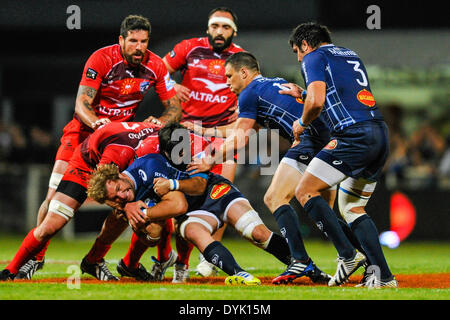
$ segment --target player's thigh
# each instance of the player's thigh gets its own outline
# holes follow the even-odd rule
[[[213,230],[216,230],[218,225],[214,218],[206,215],[191,215],[185,221],[180,224],[180,233],[183,238],[191,242],[202,252],[208,245],[214,241],[212,236]]]

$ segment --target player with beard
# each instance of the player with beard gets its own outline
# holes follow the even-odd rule
[[[180,120],[181,112],[180,102],[173,87],[174,84],[161,58],[148,49],[149,39],[151,28],[150,22],[144,17],[136,15],[129,15],[122,21],[120,30],[119,43],[101,48],[93,53],[85,64],[75,103],[75,110],[73,118],[64,128],[60,146],[57,152],[49,183],[48,193],[38,212],[37,227],[43,222],[47,214],[50,201],[54,195],[76,147],[80,144],[93,132],[103,124],[113,121],[133,121],[139,105],[150,88],[154,87],[165,109],[162,115],[157,119],[151,115],[144,121],[163,122]],[[16,278],[30,279],[37,270],[43,267],[46,245],[42,251],[24,265],[19,272]]]
[[[181,101],[182,111],[182,121],[188,128],[193,129],[193,122],[201,122],[201,126],[209,129],[214,136],[217,129],[225,129],[232,126],[237,118],[236,105],[236,97],[229,89],[226,83],[224,64],[225,60],[234,53],[244,50],[232,42],[237,33],[237,16],[231,9],[224,7],[219,7],[212,10],[208,16],[208,22],[207,37],[202,37],[183,40],[174,47],[163,59],[168,71],[172,74],[180,70],[182,77],[182,84],[175,84],[175,89]],[[214,266],[209,264],[200,256],[200,263],[197,267],[197,272],[204,276],[211,276],[215,271]],[[221,175],[233,182],[236,168],[236,163],[227,163],[223,166]],[[171,247],[167,247],[158,252],[158,262],[168,261],[172,252]],[[215,232],[214,239],[221,241],[225,226]],[[187,265],[189,254],[185,258],[179,259],[179,265]]]

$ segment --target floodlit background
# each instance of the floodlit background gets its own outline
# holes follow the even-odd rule
[[[426,1],[412,6],[409,1],[311,1],[301,0],[257,1],[182,1],[178,0],[152,1],[38,1],[25,0],[21,1],[2,1],[0,12],[1,47],[0,58],[0,232],[25,234],[35,223],[38,208],[46,193],[50,173],[64,125],[72,118],[76,93],[85,61],[97,49],[117,42],[121,20],[129,14],[140,14],[147,17],[152,25],[149,49],[162,57],[179,41],[188,38],[206,36],[208,11],[219,6],[229,6],[238,16],[238,36],[233,41],[258,57],[265,76],[280,76],[304,86],[298,63],[287,42],[291,30],[302,22],[317,21],[330,27],[334,44],[350,48],[358,53],[366,65],[374,96],[390,127],[391,153],[384,175],[368,208],[380,232],[394,229],[403,239],[432,240],[449,240],[450,231],[448,199],[450,195],[450,30],[447,16],[441,2]],[[272,176],[262,176],[257,165],[240,165],[234,182],[248,198],[270,228],[277,230],[276,222],[263,204],[263,196]],[[101,206],[90,204],[83,207],[62,233],[62,237],[90,237],[97,233],[108,210]],[[163,111],[156,94],[151,89],[140,107],[136,121],[151,114],[158,115]],[[298,209],[305,238],[324,238],[294,200],[294,206]],[[379,6],[381,14],[381,29],[369,29],[366,24],[371,15],[365,11],[374,4]],[[75,3],[80,9],[80,29],[69,29],[67,8]],[[282,142],[280,156],[290,147]],[[236,236],[235,231],[228,230],[225,236]]]

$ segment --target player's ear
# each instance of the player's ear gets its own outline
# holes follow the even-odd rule
[[[119,44],[122,48],[124,45],[125,40],[122,35],[120,35],[119,38]]]

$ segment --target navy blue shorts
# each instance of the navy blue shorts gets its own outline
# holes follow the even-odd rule
[[[243,195],[230,181],[219,175],[210,173],[209,176],[207,187],[202,197],[194,197],[186,196],[189,205],[187,214],[177,217],[176,218],[179,224],[186,219],[188,214],[195,212],[199,214],[202,212],[206,212],[210,213],[216,217],[220,225],[222,225],[224,221],[224,214],[230,204],[235,200],[241,198],[246,199]]]
[[[328,140],[326,141],[317,137],[307,135],[305,136],[301,136],[300,143],[293,147],[288,150],[284,156],[284,158],[288,158],[304,164],[308,166],[309,163],[320,150],[327,144]]]
[[[331,140],[316,156],[346,175],[355,178],[364,178],[370,181],[376,181],[380,176],[389,153],[388,129],[384,121],[365,121],[357,123],[332,136]]]

